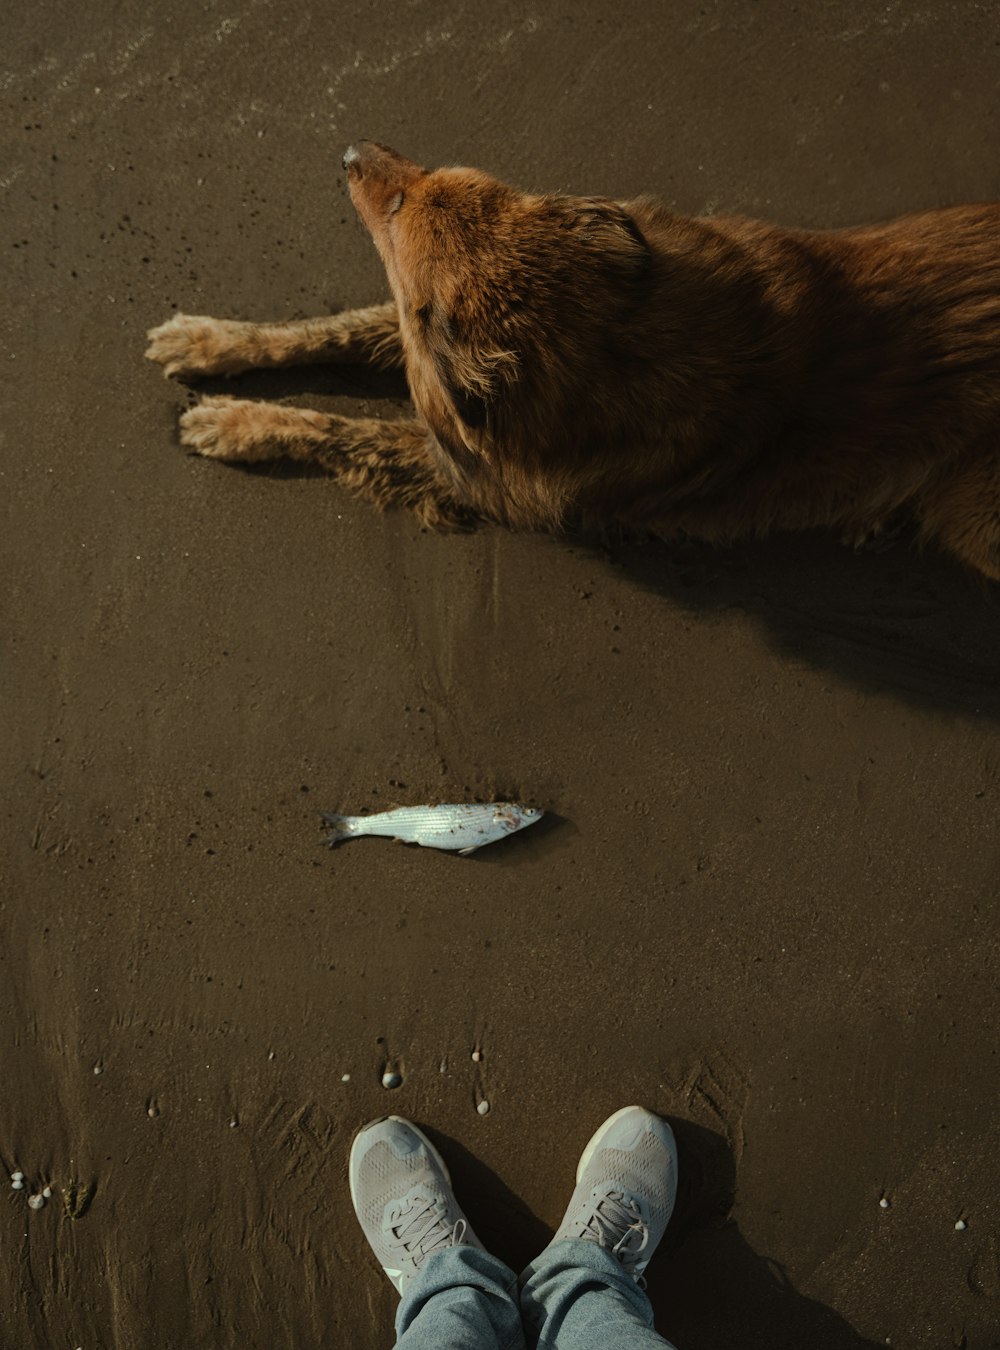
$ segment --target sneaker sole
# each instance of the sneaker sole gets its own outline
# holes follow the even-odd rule
[[[355,1190],[355,1163],[358,1146],[366,1130],[372,1126],[388,1120],[402,1124],[418,1136],[441,1170],[450,1188],[451,1180],[448,1168],[438,1150],[420,1129],[407,1119],[391,1115],[368,1122],[358,1133],[353,1141],[349,1157],[349,1185],[352,1202],[356,1216],[360,1216]]]
[[[611,1127],[623,1117],[639,1109],[644,1115],[652,1114],[644,1108],[634,1105],[619,1109],[601,1125],[589,1141],[581,1156],[576,1173],[576,1183],[580,1183],[584,1171]],[[677,1156],[676,1143],[672,1129],[662,1118],[655,1117],[666,1130],[675,1174],[677,1170]]]

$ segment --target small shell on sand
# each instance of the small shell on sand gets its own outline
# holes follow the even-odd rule
[[[18,1191],[24,1189],[24,1181],[20,1179],[14,1179],[11,1183],[11,1189]]]
[[[383,1075],[381,1080],[383,1088],[388,1089],[398,1089],[402,1084],[403,1080],[400,1074],[386,1071]]]
[[[35,1210],[39,1210],[43,1208],[46,1202],[44,1197],[40,1194],[34,1194],[29,1197],[28,1202],[29,1207]]]
[[[481,1062],[482,1058],[483,1058],[481,1050],[480,1051],[478,1048],[472,1051],[471,1058],[473,1062],[477,1063]]]
[[[954,1227],[956,1231],[965,1231],[967,1227],[967,1223],[964,1219],[960,1219],[955,1222]]]
[[[341,1077],[341,1082],[349,1082],[351,1077],[350,1073],[344,1073]]]
[[[24,1175],[23,1171],[18,1170],[10,1173],[12,1182],[23,1182],[24,1178]]]
[[[484,1099],[477,1104],[477,1112],[482,1116],[484,1116],[490,1112],[490,1103]]]
[[[46,1200],[51,1198],[52,1192],[50,1186],[45,1186],[41,1193]]]
[[[884,1196],[880,1199],[879,1204],[882,1209],[886,1209],[890,1208],[890,1200]]]

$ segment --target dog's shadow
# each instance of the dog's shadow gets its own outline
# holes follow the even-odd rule
[[[192,401],[204,395],[228,395],[238,398],[278,401],[293,400],[307,406],[324,406],[334,401],[351,400],[368,403],[400,405],[400,411],[409,417],[415,415],[405,374],[400,370],[378,370],[362,365],[316,363],[309,366],[295,366],[270,369],[255,368],[234,376],[213,376],[182,384]]]
[[[905,532],[886,549],[854,551],[841,544],[832,532],[782,534],[726,547],[574,532],[569,537],[574,545],[595,553],[637,585],[663,597],[673,608],[708,617],[732,610],[752,617],[780,651],[817,669],[828,669],[870,692],[897,692],[914,703],[972,717],[1000,718],[1000,586],[976,577],[931,548],[920,550]],[[223,393],[244,398],[335,400],[348,415],[413,416],[403,372],[377,372],[361,367],[319,367],[251,372],[232,380],[204,380],[189,395]],[[325,476],[319,467],[284,460],[239,467],[274,477]],[[343,409],[345,398],[356,406]]]
[[[734,1198],[735,1171],[730,1147],[718,1133],[687,1121],[671,1120],[678,1143],[680,1186],[675,1210],[661,1247],[645,1276],[659,1331],[685,1350],[715,1350],[724,1345],[737,1345],[752,1350],[782,1350],[791,1345],[817,1350],[875,1350],[875,1343],[859,1335],[835,1311],[797,1292],[779,1266],[753,1251],[728,1215]],[[515,1271],[520,1271],[545,1247],[553,1234],[492,1171],[457,1141],[427,1129],[446,1156],[455,1191],[482,1243]],[[566,1164],[567,1184],[571,1187],[573,1166]]]
[[[1000,719],[1000,587],[970,574],[931,548],[921,550],[905,534],[882,551],[852,551],[828,532],[774,536],[721,549],[688,541],[678,546],[647,540],[587,541],[610,566],[622,570],[631,581],[687,612],[708,617],[732,610],[752,618],[781,653],[816,669],[826,669],[868,692],[894,692],[916,705],[977,718]]]

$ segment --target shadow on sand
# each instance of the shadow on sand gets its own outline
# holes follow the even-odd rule
[[[796,1292],[779,1266],[752,1251],[728,1216],[734,1197],[735,1171],[730,1147],[719,1134],[689,1122],[671,1120],[678,1141],[680,1186],[675,1212],[660,1250],[647,1273],[648,1291],[655,1310],[657,1329],[681,1350],[718,1350],[722,1346],[739,1346],[743,1350],[787,1350],[805,1346],[812,1350],[875,1350],[876,1343],[861,1337],[833,1310]],[[516,1271],[520,1270],[544,1248],[553,1234],[492,1171],[457,1141],[422,1125],[447,1159],[455,1190],[483,1244]]]
[[[931,549],[920,550],[905,533],[883,551],[855,552],[843,546],[832,534],[816,532],[743,542],[725,549],[689,542],[677,547],[658,541],[620,541],[599,549],[602,557],[638,585],[691,614],[711,615],[733,610],[752,618],[778,650],[815,668],[828,670],[869,692],[896,692],[915,705],[976,717],[1000,718],[1000,588],[968,573]]]
[[[737,1224],[728,1217],[734,1197],[735,1169],[729,1145],[719,1134],[689,1121],[670,1119],[678,1142],[680,1187],[675,1212],[657,1258],[647,1272],[648,1292],[654,1307],[657,1328],[682,1350],[717,1350],[721,1346],[740,1346],[742,1350],[788,1350],[792,1347],[807,1347],[811,1350],[874,1350],[876,1343],[861,1336],[832,1309],[797,1292],[780,1265],[754,1251],[744,1239]]]
[[[899,694],[915,705],[973,717],[1000,719],[1000,586],[972,575],[932,549],[920,550],[904,530],[885,550],[853,552],[829,532],[781,535],[722,548],[689,541],[679,545],[655,540],[569,535],[568,542],[628,576],[636,584],[688,614],[712,617],[732,610],[752,618],[778,650],[819,670],[827,669],[867,691]],[[242,398],[294,399],[308,405],[310,394],[361,401],[349,415],[412,416],[401,374],[319,366],[304,370],[255,371],[231,380],[206,380],[188,391],[192,403],[199,394],[227,393]],[[239,467],[275,477],[323,477],[319,468],[285,461]]]

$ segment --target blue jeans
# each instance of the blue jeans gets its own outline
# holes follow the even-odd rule
[[[399,1307],[396,1324],[398,1350],[560,1350],[673,1350],[652,1328],[652,1310],[648,1298],[609,1252],[592,1242],[572,1238],[549,1247],[518,1278],[497,1257],[464,1243],[432,1254],[409,1285]]]

